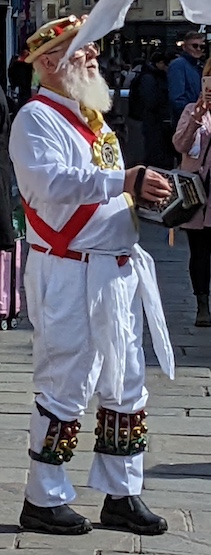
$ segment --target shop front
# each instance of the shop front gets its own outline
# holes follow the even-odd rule
[[[124,51],[128,59],[128,62],[132,61],[135,57],[139,57],[144,52],[148,60],[150,58],[155,49],[159,48],[159,49],[170,52],[179,52],[178,44],[180,44],[186,33],[191,30],[199,31],[199,25],[195,25],[185,20],[180,21],[147,21],[137,22],[135,21],[127,22],[122,32],[125,46]]]

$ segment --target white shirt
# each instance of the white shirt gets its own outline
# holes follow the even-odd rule
[[[71,243],[71,249],[90,253],[87,275],[87,289],[90,323],[101,357],[105,356],[112,371],[110,378],[114,398],[120,403],[123,388],[126,362],[126,337],[130,330],[131,311],[127,287],[127,280],[123,279],[120,269],[113,255],[122,254],[132,254],[130,262],[138,276],[140,294],[152,334],[154,348],[164,372],[173,377],[174,373],[174,360],[159,295],[152,258],[135,244],[138,238],[128,205],[122,193],[125,175],[123,160],[119,148],[119,163],[123,170],[102,170],[92,163],[92,147],[60,113],[36,100],[27,104],[22,108],[13,122],[10,143],[10,155],[14,165],[20,191],[23,197],[45,222],[56,230],[60,230],[81,204],[102,203],[89,222]],[[68,107],[81,119],[85,121],[80,112],[78,103],[45,89],[41,88],[39,92]],[[35,243],[45,247],[49,247],[27,223],[27,239],[29,243]],[[103,331],[105,310],[108,305],[112,307],[112,314],[107,323],[106,339]],[[103,132],[110,131],[106,123],[103,128]]]
[[[21,195],[47,224],[57,231],[63,227],[80,205],[96,203],[102,203],[98,209],[83,229],[71,243],[71,249],[86,252],[109,252],[113,254],[129,254],[133,245],[138,239],[127,203],[122,193],[124,184],[125,173],[123,159],[119,148],[119,163],[121,170],[102,170],[92,162],[92,148],[82,135],[62,116],[56,110],[36,100],[27,104],[20,110],[13,123],[11,133],[9,150],[14,167]],[[59,95],[42,87],[38,92],[67,107],[86,123],[80,111],[79,103]],[[42,246],[49,247],[35,232],[27,221],[27,242],[38,244]],[[102,132],[111,131],[105,123]]]

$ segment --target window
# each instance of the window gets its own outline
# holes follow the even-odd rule
[[[52,3],[48,3],[47,6],[47,16],[49,20],[52,20],[56,18],[56,5]]]
[[[87,7],[91,7],[91,0],[84,0],[84,6]]]

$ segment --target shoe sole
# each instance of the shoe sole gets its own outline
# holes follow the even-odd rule
[[[151,536],[156,535],[162,535],[168,530],[168,526],[160,525],[159,524],[155,525],[143,526],[138,525],[127,519],[118,515],[112,515],[104,511],[101,515],[101,523],[110,527],[127,527],[132,531],[139,535],[147,535]]]
[[[20,520],[20,525],[21,529],[25,531],[38,532],[44,532],[52,534],[67,535],[81,535],[90,532],[93,528],[90,522],[86,519],[82,524],[70,527],[51,525],[47,523],[42,522],[37,519],[33,517],[28,517],[30,518],[25,518]]]
[[[211,327],[211,322],[201,321],[203,322],[195,322],[195,327]]]

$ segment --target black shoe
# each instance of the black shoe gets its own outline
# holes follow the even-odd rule
[[[196,328],[197,327],[211,327],[211,317],[209,307],[209,296],[205,294],[200,294],[202,295],[197,295],[197,315],[195,323]]]
[[[139,496],[136,495],[132,496],[124,497],[118,500],[113,500],[111,496],[107,495],[105,499],[103,509],[102,509],[100,518],[103,525],[109,525],[115,527],[125,527],[125,526],[134,532],[140,535],[158,535],[162,534],[168,530],[168,526],[165,519],[154,514],[148,509]]]
[[[71,535],[84,534],[92,530],[92,525],[90,521],[74,511],[67,505],[58,506],[49,508],[39,507],[33,505],[26,500],[25,500],[22,512],[20,518],[20,524],[24,529],[32,531],[33,530],[50,533],[51,534],[69,534]]]

